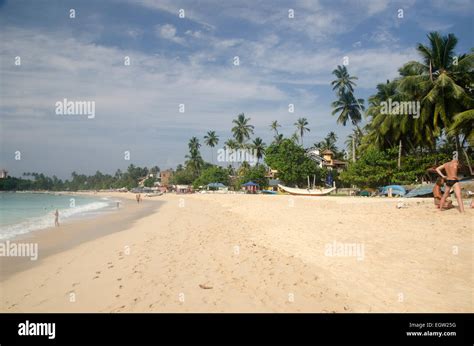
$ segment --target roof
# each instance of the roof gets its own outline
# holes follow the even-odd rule
[[[243,186],[258,186],[260,185],[251,181],[250,181],[244,184],[241,185]]]
[[[334,155],[334,154],[331,150],[327,149],[323,151],[322,154],[323,155]]]
[[[212,187],[217,188],[222,187],[226,187],[225,185],[219,182],[220,183],[211,183],[207,184],[208,187]]]

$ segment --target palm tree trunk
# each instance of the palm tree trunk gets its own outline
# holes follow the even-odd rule
[[[356,162],[355,149],[355,139],[353,135],[352,140],[352,161],[355,162]]]
[[[401,162],[402,146],[402,141],[400,138],[399,142],[399,146],[398,161],[398,169],[402,168],[401,167]]]

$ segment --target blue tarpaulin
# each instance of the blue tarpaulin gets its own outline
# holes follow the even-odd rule
[[[258,186],[260,185],[251,181],[248,182],[242,185],[243,186],[247,187],[250,186]]]

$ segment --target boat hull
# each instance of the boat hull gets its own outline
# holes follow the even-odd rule
[[[336,189],[336,187],[329,188],[325,189],[306,189],[292,188],[282,185],[279,184],[278,187],[282,190],[292,195],[311,196],[322,196],[327,195]]]

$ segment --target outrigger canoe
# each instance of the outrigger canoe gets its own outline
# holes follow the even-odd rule
[[[309,189],[293,188],[278,184],[278,187],[282,190],[292,195],[296,195],[315,196],[322,196],[327,195],[336,189],[336,187],[315,189]]]

